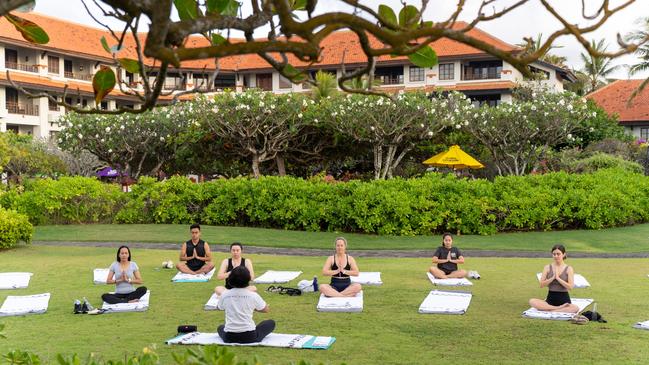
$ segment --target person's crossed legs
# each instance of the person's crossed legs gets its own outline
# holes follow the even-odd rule
[[[435,266],[430,266],[429,271],[434,277],[439,279],[456,278],[462,278],[466,277],[467,273],[465,270],[457,270],[449,272],[446,271],[439,268]]]

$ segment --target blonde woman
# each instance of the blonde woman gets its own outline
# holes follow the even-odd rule
[[[351,283],[351,276],[359,276],[359,270],[354,258],[346,253],[347,245],[346,239],[342,237],[335,238],[335,254],[328,257],[323,267],[322,272],[324,276],[331,276],[331,284],[320,284],[320,290],[326,297],[352,297],[359,293],[362,288],[360,284],[356,283]]]

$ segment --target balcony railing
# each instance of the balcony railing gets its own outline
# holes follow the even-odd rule
[[[54,111],[58,112],[59,110],[59,106],[56,104],[48,103],[48,108],[50,111]]]
[[[35,116],[39,116],[39,109],[38,105],[28,104],[22,104],[17,102],[13,102],[7,101],[6,106],[9,113],[13,114],[17,114]]]
[[[381,85],[388,85],[403,84],[404,82],[404,76],[402,75],[378,75],[374,78],[381,81]]]
[[[186,87],[184,83],[168,81],[163,84],[163,89],[166,90],[185,90]]]
[[[496,79],[500,79],[501,77],[501,72],[493,71],[490,71],[486,72],[480,72],[468,73],[464,73],[462,77],[462,80],[477,80]]]
[[[20,63],[12,62],[5,61],[5,67],[11,69],[19,70],[24,71],[38,73],[38,68],[36,65],[32,65]]]
[[[88,73],[75,73],[67,71],[65,71],[63,75],[67,78],[81,80],[87,81],[91,81],[93,77],[93,75]]]

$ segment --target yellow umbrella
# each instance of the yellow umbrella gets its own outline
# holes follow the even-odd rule
[[[463,169],[468,168],[477,169],[484,168],[484,165],[465,152],[457,145],[452,145],[449,149],[434,156],[423,162],[425,164],[440,167],[447,167],[455,169]]]

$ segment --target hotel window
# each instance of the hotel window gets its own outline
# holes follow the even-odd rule
[[[414,66],[410,66],[409,69],[409,78],[411,82],[419,82],[424,81],[425,75],[425,68]]]
[[[442,80],[453,80],[454,78],[454,64],[452,63],[448,63],[444,64],[439,64],[439,79]]]
[[[649,128],[640,128],[640,138],[644,140],[645,141],[649,141]]]
[[[287,78],[281,75],[279,75],[279,88],[282,89],[287,89],[292,88],[292,82]]]
[[[59,57],[52,56],[48,56],[48,72],[54,74],[59,74]]]

